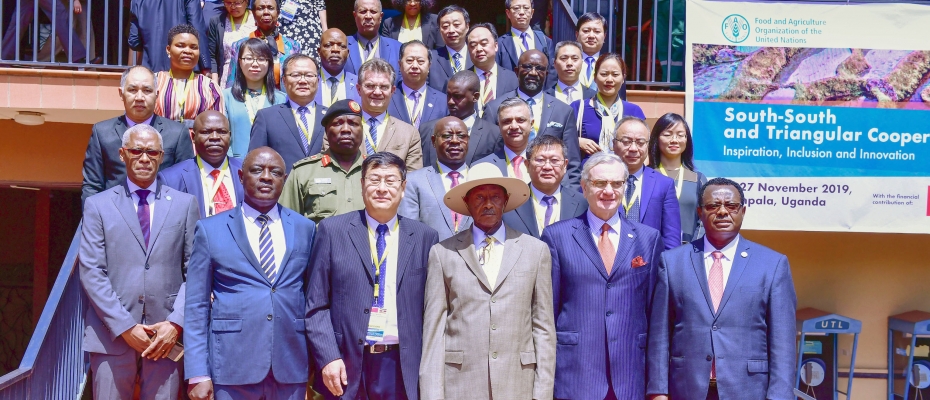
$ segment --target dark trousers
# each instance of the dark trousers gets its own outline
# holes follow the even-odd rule
[[[93,374],[93,391],[96,399],[132,400],[137,376],[140,381],[141,399],[168,400],[177,399],[181,382],[181,364],[166,358],[155,361],[141,357],[139,353],[131,349],[120,355],[111,355],[96,353],[90,353],[90,361]]]
[[[363,356],[362,375],[362,384],[359,390],[359,397],[374,400],[407,400],[401,369],[399,348],[382,353],[372,354],[366,351]]]
[[[122,64],[128,64],[128,46],[125,42],[129,29],[129,10],[130,2],[122,0],[89,0],[85,6],[90,8],[91,17],[94,36],[95,56],[100,57],[104,64],[117,65],[119,61],[119,54],[122,50]],[[120,24],[121,10],[122,8],[122,31]],[[122,48],[120,49],[120,38],[123,38]],[[106,51],[106,57],[103,56]]]
[[[709,387],[708,393],[706,399],[709,400],[719,400],[719,394],[716,385]]]
[[[70,30],[69,20],[72,10],[59,0],[38,0],[38,8],[51,20],[54,12],[55,33],[65,50],[66,55],[71,54],[70,61],[76,61],[86,57],[86,50],[78,35]],[[28,25],[34,21],[35,5],[34,0],[20,0],[17,6],[17,10],[14,14],[4,34],[0,56],[5,60],[20,59],[20,54],[16,54],[16,44],[28,30]],[[16,35],[16,23],[19,23],[20,35]]]
[[[256,384],[236,385],[224,385],[214,384],[214,399],[221,400],[255,399],[270,400],[305,400],[307,387],[306,383],[292,384],[286,384],[277,382],[271,369],[264,380]]]

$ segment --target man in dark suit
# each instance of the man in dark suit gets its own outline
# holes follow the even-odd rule
[[[579,17],[575,26],[576,40],[582,47],[582,67],[580,77],[583,86],[597,91],[597,86],[594,80],[594,71],[598,58],[601,56],[607,33],[607,21],[605,17],[595,12],[587,12]],[[619,90],[619,98],[626,101],[626,84],[624,81]]]
[[[555,320],[558,328],[555,385],[555,399],[644,399],[646,386],[646,346],[650,312],[658,262],[663,247],[658,231],[639,223],[627,221],[619,211],[627,171],[619,157],[608,153],[597,153],[588,159],[584,167],[582,189],[589,208],[585,214],[573,219],[555,223],[543,232],[542,239],[548,245],[552,259],[552,278]]]
[[[432,10],[428,9],[426,1],[417,4],[418,9],[415,14],[411,15],[407,13],[413,13],[410,8],[404,7],[406,11],[382,21],[380,32],[381,36],[390,37],[397,40],[403,27],[407,24],[415,25],[414,20],[419,21],[419,25],[421,40],[429,49],[433,49],[443,45],[438,23],[437,15],[432,13]],[[409,21],[404,19],[409,17]]]
[[[645,121],[635,117],[625,117],[618,121],[613,152],[622,158],[629,171],[623,202],[626,219],[633,221],[640,222],[660,231],[666,251],[681,245],[681,223],[680,210],[673,180],[644,165],[647,154],[647,149],[650,133]]]
[[[497,126],[477,117],[476,104],[480,95],[480,84],[477,76],[473,71],[459,71],[450,78],[446,92],[446,104],[449,114],[463,121],[469,134],[468,152],[465,156],[465,163],[469,165],[478,160],[494,152],[501,144],[501,136]],[[439,120],[433,120],[422,124],[419,130],[423,152],[423,166],[435,165],[437,154],[432,142],[434,129]]]
[[[144,123],[153,127],[161,134],[163,153],[160,167],[165,168],[194,157],[194,152],[190,142],[187,129],[181,124],[154,114],[155,103],[158,94],[153,73],[145,67],[137,66],[124,70],[118,92],[124,104],[125,115],[103,121],[94,125],[86,151],[83,166],[82,201],[97,193],[121,184],[126,178],[125,165],[119,155],[123,134],[130,127]]]
[[[547,61],[555,60],[552,40],[540,30],[534,30],[530,25],[534,10],[532,0],[505,0],[504,3],[506,16],[512,28],[507,32],[502,34],[498,39],[499,50],[496,57],[498,65],[509,70],[514,70],[521,64],[520,59],[524,52],[531,50],[538,50],[545,54]],[[546,69],[552,72],[548,74],[549,80],[545,82],[547,87],[555,83],[555,74],[550,62]]]
[[[520,65],[517,69],[520,87],[515,91],[501,94],[495,101],[487,105],[486,112],[483,118],[490,122],[498,124],[498,109],[503,101],[508,98],[517,97],[524,100],[529,106],[533,122],[530,134],[530,140],[540,135],[552,135],[561,139],[566,148],[568,155],[568,161],[567,184],[577,189],[579,184],[581,159],[577,127],[577,118],[571,107],[558,100],[556,97],[543,93],[544,85],[547,75],[546,66],[548,62],[545,55],[537,50],[528,50],[520,57]]]
[[[379,28],[383,15],[381,2],[377,0],[355,0],[353,13],[358,33],[348,37],[349,58],[345,68],[359,76],[359,70],[363,63],[374,58],[382,59],[391,65],[396,72],[399,68],[400,42],[389,37],[379,35]]]
[[[308,261],[315,232],[315,224],[297,213],[277,204],[286,175],[284,161],[274,150],[264,147],[248,152],[239,175],[245,194],[243,202],[235,208],[197,223],[189,269],[190,285],[186,294],[185,371],[190,397],[195,400],[270,399],[303,400],[306,393],[309,365],[305,320],[306,288],[310,267]]]
[[[316,365],[322,368],[313,383],[314,390],[327,398],[405,400],[418,400],[418,376],[422,343],[424,297],[429,251],[439,241],[436,231],[415,220],[398,216],[397,212],[405,187],[406,167],[403,160],[391,153],[379,152],[367,157],[363,165],[364,210],[327,218],[320,223],[319,234],[310,259],[314,267],[311,273],[307,304],[307,326],[311,349]]]
[[[517,76],[509,69],[504,68],[497,64],[496,55],[499,49],[497,39],[497,34],[493,24],[489,23],[480,23],[470,27],[466,35],[469,54],[474,65],[472,70],[479,76],[481,90],[478,106],[480,117],[484,111],[485,107],[501,94],[515,90],[518,86]]]
[[[350,99],[360,102],[357,87],[357,77],[354,73],[347,71],[345,67],[349,55],[346,35],[339,28],[331,28],[323,32],[318,50],[321,65],[317,91],[315,99],[316,103],[323,107],[323,112],[338,100]]]
[[[179,191],[193,195],[199,204],[200,218],[205,218],[232,209],[243,197],[243,190],[238,178],[242,163],[240,159],[227,155],[230,143],[229,123],[225,116],[218,111],[208,110],[195,117],[192,134],[197,155],[194,159],[186,160],[160,172],[164,184]]]
[[[554,84],[549,86],[545,93],[558,99],[568,105],[574,101],[590,99],[597,94],[596,90],[583,86],[579,78],[581,71],[581,46],[578,42],[570,41],[562,41],[557,44],[555,49],[556,57],[553,64],[559,80]]]
[[[658,267],[658,276],[650,319],[648,362],[649,381],[647,391],[651,399],[704,399],[787,400],[794,399],[793,389],[796,378],[796,314],[797,300],[787,256],[741,237],[739,233],[746,210],[744,192],[737,183],[725,178],[714,178],[703,186],[698,211],[706,231],[706,236],[662,254]]]
[[[470,151],[470,138],[466,124],[455,116],[441,118],[435,126],[435,132],[431,135],[429,143],[434,147],[432,153],[436,155],[437,161],[411,173],[408,177],[404,195],[398,213],[408,218],[415,219],[426,224],[438,232],[440,240],[445,240],[471,224],[471,217],[452,212],[444,203],[444,196],[450,190],[467,179],[468,166],[466,162],[467,155]]]
[[[429,50],[421,41],[414,40],[401,45],[400,69],[402,80],[398,90],[392,95],[388,110],[388,114],[413,126],[418,129],[422,122],[435,120],[448,115],[447,108],[443,106],[446,99],[442,92],[427,86],[428,72],[433,61]]]
[[[466,46],[466,33],[469,29],[470,21],[468,12],[463,8],[457,5],[449,5],[441,10],[438,14],[439,29],[445,46],[443,46],[431,51],[433,61],[430,66],[428,85],[438,90],[445,91],[447,83],[455,73],[472,69],[473,65]]]
[[[83,350],[89,353],[93,380],[93,391],[96,398],[131,399],[138,381],[141,399],[177,399],[181,383],[180,366],[174,359],[166,358],[174,346],[185,324],[184,315],[185,300],[184,291],[185,272],[192,249],[193,233],[198,216],[196,199],[191,195],[177,191],[157,181],[157,174],[163,153],[160,134],[148,124],[138,124],[125,131],[119,154],[126,164],[126,177],[118,185],[90,197],[85,201],[79,254],[80,280],[90,302],[85,317]]]
[[[516,209],[504,215],[504,221],[507,226],[538,238],[540,237],[545,228],[556,222],[574,218],[582,214],[587,209],[587,203],[578,191],[562,185],[567,168],[567,151],[562,141],[555,136],[542,135],[531,141],[526,150],[527,160],[527,169],[530,176],[531,198]]]
[[[319,153],[323,146],[325,132],[321,122],[326,111],[314,101],[318,87],[318,69],[315,61],[307,55],[295,54],[287,58],[282,64],[282,80],[287,93],[288,102],[268,107],[258,111],[252,127],[249,151],[262,147],[270,147],[283,157],[288,174],[296,161]]]

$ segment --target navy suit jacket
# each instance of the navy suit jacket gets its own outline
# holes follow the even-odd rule
[[[502,147],[502,137],[497,126],[481,119],[476,119],[469,134],[469,140],[465,163],[470,166],[476,161],[492,153],[497,149]],[[419,131],[421,139],[422,151],[423,166],[436,165],[437,157],[436,151],[431,139],[436,124],[439,120],[434,120],[421,124]]]
[[[502,34],[498,39],[498,51],[496,57],[497,63],[504,68],[514,71],[515,67],[519,65],[519,56],[517,52],[517,48],[514,41],[522,39],[513,36],[513,31],[509,28],[506,33]],[[547,58],[549,64],[547,77],[544,87],[548,87],[558,81],[558,77],[554,68],[555,54],[553,41],[540,30],[533,30],[533,37],[535,49],[541,51]]]
[[[535,210],[533,203],[535,200],[531,195],[530,199],[525,202],[518,208],[504,214],[503,219],[505,225],[519,231],[537,238],[541,236],[536,217]],[[568,187],[563,185],[560,190],[561,196],[561,201],[559,205],[560,217],[559,221],[575,218],[582,214],[587,210],[588,204],[581,193]]]
[[[383,59],[391,65],[398,76],[400,75],[399,65],[400,51],[401,43],[394,39],[382,35],[380,38],[376,57]],[[363,63],[358,43],[358,33],[347,37],[349,56],[346,64],[344,68],[357,76],[360,68]]]
[[[512,70],[504,68],[498,64],[495,92],[495,99],[501,98],[501,94],[517,90],[519,86],[519,81],[517,75]],[[476,67],[472,66],[471,70],[479,75],[479,79],[484,73]],[[480,107],[480,103],[479,101],[478,107]]]
[[[321,369],[336,359],[344,360],[349,383],[342,398],[355,399],[359,393],[366,333],[373,301],[374,277],[365,211],[361,210],[322,219],[311,258],[312,269],[307,300],[307,327],[312,356],[318,371],[312,387],[328,399],[336,399],[323,383]],[[402,378],[406,395],[410,399],[418,399],[418,377],[422,344],[424,297],[429,250],[438,240],[437,232],[418,221],[398,216],[397,298],[396,302]]]
[[[428,49],[433,49],[439,46],[444,46],[444,42],[440,33],[437,15],[423,10],[420,17],[422,37],[422,41]],[[384,19],[380,31],[381,35],[394,39],[398,39],[400,31],[404,24],[403,20],[404,14],[403,13],[390,18]]]
[[[597,91],[590,88],[582,85],[582,99],[586,100],[594,97],[597,95]],[[545,94],[552,97],[556,97],[556,93],[557,83],[551,85],[549,89],[545,90]]]
[[[270,147],[279,153],[284,159],[288,174],[292,168],[293,164],[304,158],[320,153],[324,140],[325,132],[322,122],[324,114],[323,107],[317,104],[314,126],[306,128],[314,130],[309,143],[310,151],[305,154],[300,136],[303,134],[297,124],[289,101],[285,103],[272,106],[258,111],[252,127],[249,151],[265,146]]]
[[[358,81],[357,76],[353,73],[345,69],[345,77],[344,79],[346,95],[346,99],[352,99],[361,104],[360,96],[357,88]],[[314,100],[318,106],[322,106],[323,103],[322,98],[323,94],[322,85],[330,86],[330,82],[323,82],[324,76],[321,72],[318,81],[318,89],[316,94]],[[319,123],[322,121],[316,121]]]
[[[643,166],[641,198],[640,199],[639,222],[651,227],[660,231],[666,250],[681,246],[681,220],[679,204],[677,198],[674,180],[665,176],[649,167]]]
[[[557,334],[557,349],[555,383],[555,398],[602,399],[607,397],[608,377],[618,399],[645,399],[646,381],[646,347],[652,301],[662,246],[658,232],[648,226],[623,220],[621,224],[620,241],[612,270],[608,276],[587,220],[587,212],[576,218],[556,223],[545,229],[541,238],[549,247],[552,258],[552,275],[554,310]],[[634,268],[633,260],[639,258],[646,264]],[[680,400],[697,396],[679,396]]]
[[[278,205],[287,248],[274,283],[269,282],[250,244],[241,207],[198,221],[195,233],[194,248],[188,266],[188,285],[186,291],[186,314],[184,334],[185,353],[184,362],[185,379],[200,376],[210,376],[216,385],[243,385],[260,383],[272,371],[276,382],[290,384],[306,383],[309,375],[305,322],[306,282],[311,268],[308,262],[316,224],[292,210]]]
[[[159,173],[164,184],[179,191],[193,195],[196,199],[199,205],[200,219],[205,218],[203,184],[199,167],[195,158],[186,160],[164,170]],[[238,175],[242,165],[242,161],[234,157],[228,157],[229,165],[229,170],[233,184],[235,198],[237,203],[241,202],[244,198],[244,191]]]
[[[740,236],[733,262],[718,309],[714,311],[703,258],[704,241],[702,237],[662,254],[658,269],[658,275],[650,321],[648,383],[647,394],[669,394],[672,399],[704,398],[708,390],[712,355],[716,357],[717,388],[720,398],[748,400],[795,400],[793,392],[796,376],[796,295],[787,257]]]
[[[445,93],[448,81],[454,74],[453,65],[454,61],[450,59],[448,48],[443,44],[432,52],[432,60],[429,72],[428,85]],[[467,70],[473,69],[473,65],[471,61],[466,48],[465,51],[464,68]]]
[[[432,121],[444,117],[448,115],[447,98],[445,94],[427,85],[425,99],[420,99],[421,102],[425,102],[421,112],[420,125],[428,121]],[[392,117],[413,125],[413,121],[412,117],[408,112],[405,99],[406,95],[403,91],[403,86],[398,82],[395,91],[390,100],[388,110],[388,114]],[[420,127],[414,125],[415,129]]]

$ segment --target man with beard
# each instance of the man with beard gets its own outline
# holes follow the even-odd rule
[[[448,83],[446,90],[446,103],[449,114],[463,121],[469,133],[468,152],[465,157],[465,163],[470,165],[476,160],[480,159],[494,152],[501,144],[501,138],[498,128],[493,124],[477,117],[476,105],[480,95],[480,81],[474,72],[466,70],[454,74]],[[435,165],[437,155],[431,139],[438,119],[421,124],[420,131],[420,136],[423,149],[423,166]]]
[[[318,50],[321,67],[315,102],[325,110],[338,100],[350,99],[361,102],[356,88],[358,80],[355,74],[344,69],[349,55],[346,35],[339,28],[331,28],[323,32],[320,46]]]

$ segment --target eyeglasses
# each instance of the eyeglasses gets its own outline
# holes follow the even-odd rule
[[[619,190],[623,186],[625,182],[623,181],[596,180],[589,180],[590,183],[596,188],[601,190],[606,189],[609,184],[612,189]]]
[[[620,143],[621,145],[625,147],[629,147],[633,144],[635,143],[637,147],[644,147],[648,144],[648,140],[642,139],[635,140],[628,138],[625,138],[621,139],[614,139],[615,141]]]
[[[439,135],[440,139],[443,141],[450,141],[456,138],[463,141],[468,139],[470,134],[466,133],[456,134],[458,133],[454,134],[443,134]]]
[[[160,156],[164,152],[161,150],[151,150],[131,148],[127,148],[123,147],[123,149],[127,151],[131,156],[133,158],[140,158],[144,154],[151,158],[155,158]]]
[[[238,1],[234,2],[228,1],[224,1],[223,4],[227,7],[235,7],[237,8],[245,5],[248,3],[245,1]]]
[[[733,203],[730,202],[726,203],[717,203],[707,204],[701,205],[705,212],[712,213],[717,212],[721,206],[725,208],[729,212],[736,212],[742,207],[742,203]]]
[[[211,136],[215,134],[219,136],[227,136],[231,133],[227,130],[223,129],[215,129],[211,130],[202,130],[197,132],[198,135],[209,136]]]
[[[544,158],[536,158],[531,161],[534,166],[544,166],[547,162],[553,167],[558,168],[564,164],[565,160],[561,158],[552,158],[548,159]]]
[[[316,80],[318,76],[316,73],[294,73],[290,73],[286,75],[290,79],[298,82],[304,79],[311,81]]]
[[[247,57],[243,57],[240,59],[248,64],[251,64],[255,62],[257,62],[260,64],[266,64],[269,60],[268,58],[260,57],[256,58],[249,56],[245,56]]]
[[[396,177],[389,177],[383,178],[375,176],[370,176],[365,178],[366,185],[370,187],[375,187],[379,186],[383,183],[389,188],[393,189],[399,187],[402,181]]]
[[[538,65],[533,65],[523,64],[518,67],[523,71],[527,71],[530,72],[534,71],[539,72],[544,72],[546,69],[546,67]]]
[[[409,5],[417,5],[421,3],[421,1],[419,0],[406,0],[405,3]]]
[[[660,134],[661,137],[668,139],[674,138],[679,139],[686,139],[688,134],[684,133],[677,133],[677,134],[667,131]]]
[[[529,6],[513,6],[509,8],[511,9],[510,10],[515,13],[524,12],[529,12],[533,8]]]
[[[370,83],[366,83],[362,85],[365,90],[373,92],[377,90],[384,92],[390,91],[391,87],[391,85],[386,84],[378,85]]]

